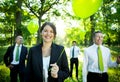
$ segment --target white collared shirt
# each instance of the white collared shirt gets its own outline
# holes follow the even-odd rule
[[[43,56],[43,82],[48,82],[48,71],[50,60],[50,56],[46,57]]]
[[[98,46],[95,44],[93,44],[93,45],[85,49],[84,53],[83,64],[83,70],[82,68],[83,72],[82,70],[83,78],[83,82],[87,82],[87,73],[89,72],[102,73],[99,69],[98,64],[98,59],[97,50]],[[117,63],[116,62],[112,62],[111,57],[110,50],[107,48],[101,45],[100,46],[102,53],[104,67],[104,71],[102,72],[107,72],[108,71],[108,67],[116,67],[117,65]]]
[[[78,58],[78,57],[80,54],[80,48],[76,46],[72,46],[70,49],[70,58],[72,58],[72,53],[74,47],[74,58]]]
[[[20,62],[15,60],[16,52],[18,44],[15,44],[14,50],[13,53],[13,62],[12,60],[11,64],[16,65],[20,64],[18,63]],[[20,44],[19,49],[19,58],[20,60],[20,56],[22,45],[22,44]]]

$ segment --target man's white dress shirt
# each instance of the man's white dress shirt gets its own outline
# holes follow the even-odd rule
[[[74,58],[78,58],[78,55],[80,55],[80,48],[76,46],[72,46],[70,49],[70,58],[72,58],[72,53],[74,47]]]
[[[111,57],[110,50],[107,48],[101,45],[100,46],[102,53],[104,67],[104,71],[103,72],[99,70],[98,63],[98,58],[97,51],[98,45],[94,44],[93,45],[85,49],[84,54],[83,63],[83,67],[82,71],[83,69],[82,73],[83,77],[83,82],[87,82],[87,73],[90,72],[100,73],[107,72],[108,71],[108,67],[116,67],[117,65],[117,63],[116,62],[112,62]]]
[[[13,62],[12,60],[11,64],[16,65],[20,64],[18,63],[20,62],[15,60],[16,56],[16,53],[18,44],[15,44],[15,47],[13,53]],[[19,46],[19,59],[20,57],[22,45],[21,43]]]

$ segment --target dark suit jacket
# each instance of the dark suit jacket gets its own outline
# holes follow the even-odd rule
[[[15,45],[9,47],[8,48],[4,56],[4,62],[6,66],[10,65],[13,59],[13,53],[15,46]],[[19,67],[21,71],[24,71],[25,67],[25,61],[27,53],[27,48],[26,47],[22,45],[21,50],[20,56]]]
[[[42,53],[42,44],[40,44],[34,47],[30,48],[28,56],[28,58],[26,72],[26,77],[27,75],[26,79],[26,82],[43,82],[43,68]],[[60,55],[62,51],[64,48],[63,46],[55,45],[57,44],[52,44],[51,48],[50,63],[50,64],[54,64],[58,59],[60,57],[59,62],[58,60],[57,64],[59,67],[58,78],[56,79],[51,77],[50,71],[47,72],[49,72],[48,75],[48,82],[63,82],[69,75],[69,70],[68,63],[65,51],[63,53],[61,57],[60,56]],[[50,65],[49,68],[51,68]]]

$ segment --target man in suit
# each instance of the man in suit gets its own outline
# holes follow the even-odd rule
[[[15,44],[13,46],[9,46],[4,56],[4,62],[6,66],[10,69],[10,79],[11,77],[10,82],[17,82],[17,77],[19,73],[19,76],[20,82],[24,82],[24,75],[25,65],[25,61],[27,54],[27,48],[24,46],[23,46],[22,42],[23,44],[23,37],[21,36],[17,36],[15,40]]]
[[[72,47],[70,49],[70,77],[72,77],[73,67],[75,63],[76,71],[76,78],[78,81],[78,66],[79,64],[78,57],[80,54],[80,49],[77,45],[77,42],[76,41],[72,41]]]

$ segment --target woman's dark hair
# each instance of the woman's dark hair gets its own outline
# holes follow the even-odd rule
[[[49,25],[53,30],[54,35],[56,36],[57,32],[56,33],[56,28],[54,24],[50,22],[45,22],[42,26],[40,30],[41,33],[42,31],[46,25]]]

